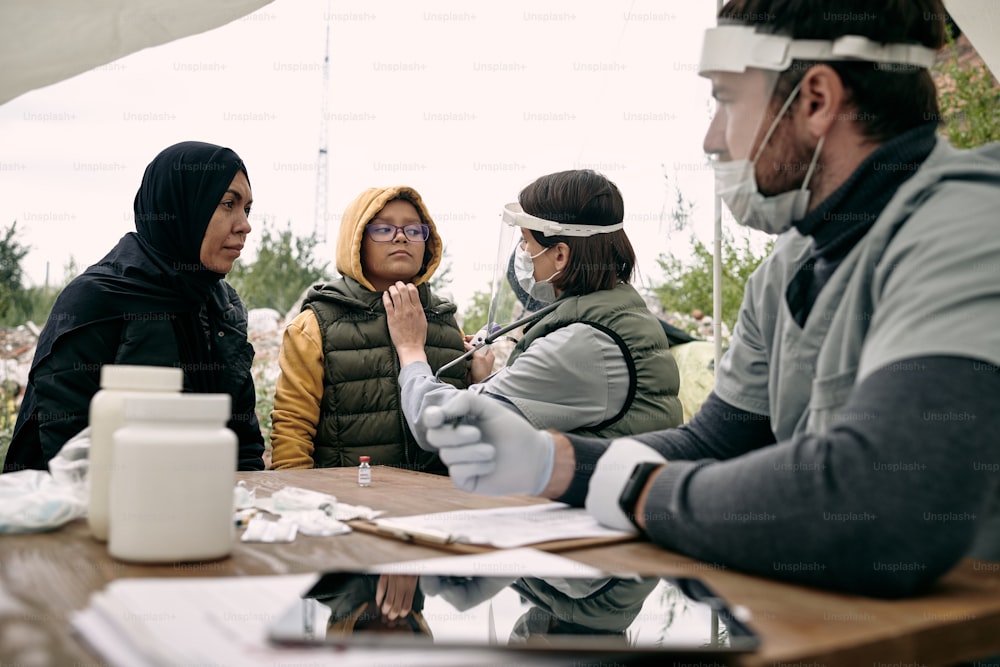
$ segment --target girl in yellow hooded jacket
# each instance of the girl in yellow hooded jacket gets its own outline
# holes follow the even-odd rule
[[[442,260],[442,241],[418,191],[406,186],[366,189],[348,206],[340,222],[335,265],[342,277],[329,283],[314,285],[308,292],[299,315],[286,327],[279,357],[280,373],[277,380],[272,419],[272,466],[277,469],[356,466],[361,455],[370,455],[372,465],[388,465],[438,473],[447,472],[436,456],[417,446],[401,411],[398,385],[399,361],[388,332],[382,293],[398,280],[416,285],[429,326],[426,353],[435,370],[462,354],[466,348],[455,318],[456,306],[434,295],[427,284]],[[457,387],[466,387],[467,366],[459,365],[447,371],[446,381]]]

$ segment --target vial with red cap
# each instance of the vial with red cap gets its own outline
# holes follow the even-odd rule
[[[358,471],[358,484],[362,487],[367,487],[371,485],[371,477],[370,456],[360,456],[360,461]]]

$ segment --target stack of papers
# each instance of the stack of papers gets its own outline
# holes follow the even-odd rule
[[[373,521],[378,531],[403,539],[417,539],[445,544],[452,543],[489,546],[504,549],[564,540],[593,538],[608,539],[627,539],[637,534],[636,530],[624,531],[603,526],[583,508],[554,502],[534,505],[475,510],[461,510],[391,518],[380,518]]]
[[[299,575],[226,577],[220,578],[156,578],[115,580],[91,598],[90,606],[72,617],[73,628],[106,662],[116,667],[136,667],[172,665],[271,666],[287,664],[347,667],[380,664],[430,665],[507,664],[512,656],[497,652],[473,651],[432,651],[420,652],[380,649],[355,649],[333,652],[324,648],[302,649],[280,648],[267,643],[267,629],[282,612],[312,586],[318,575]],[[530,549],[519,549],[479,555],[440,558],[379,566],[372,572],[417,571],[427,574],[475,576],[485,571],[497,574],[509,569],[512,575],[557,576],[601,576],[603,572],[556,555]],[[527,664],[528,656],[519,656],[520,663]]]

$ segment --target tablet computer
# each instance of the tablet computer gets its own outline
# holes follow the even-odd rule
[[[697,658],[716,657],[716,665],[759,647],[758,637],[746,622],[747,611],[730,606],[699,579],[687,577],[610,577],[602,578],[426,576],[338,571],[325,573],[269,626],[269,640],[285,646],[384,647],[484,648],[571,653],[593,655],[669,654]],[[380,579],[392,596],[410,595],[412,611],[403,618],[389,620],[374,602]]]

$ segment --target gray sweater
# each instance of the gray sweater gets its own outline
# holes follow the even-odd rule
[[[502,369],[479,384],[471,385],[468,390],[501,399],[502,404],[522,415],[537,427],[569,431],[602,422],[618,413],[625,403],[629,388],[628,370],[621,349],[608,335],[587,324],[576,323],[561,328],[536,341],[518,357],[517,363]],[[426,439],[426,430],[420,417],[426,407],[441,405],[462,390],[434,380],[432,369],[424,362],[415,362],[402,367],[399,377],[403,411],[417,442],[425,449],[434,450]]]

